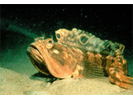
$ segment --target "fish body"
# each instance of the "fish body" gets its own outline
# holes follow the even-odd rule
[[[82,78],[94,76],[108,76],[111,83],[113,83],[123,88],[128,89],[133,89],[133,78],[127,76],[127,70],[128,72],[127,66],[127,62],[124,58],[123,56],[123,52],[125,47],[124,45],[116,42],[114,42],[107,40],[103,40],[95,36],[88,32],[79,29],[73,28],[72,30],[62,29],[55,31],[55,34],[57,41],[56,43],[52,38],[48,38],[40,37],[36,38],[34,42],[30,44],[30,45],[27,50],[27,53],[31,61],[35,67],[36,68],[42,73],[46,75],[53,75],[54,77],[61,78]]]

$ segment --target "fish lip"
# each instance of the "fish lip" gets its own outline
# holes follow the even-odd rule
[[[29,53],[33,50],[34,50],[40,54],[41,56],[41,54],[38,48],[32,43],[32,45],[31,43],[27,50],[28,53],[29,51]]]
[[[43,58],[40,52],[39,53],[39,49],[33,44],[31,44],[27,49],[27,54],[31,60],[35,63],[35,62],[39,62],[39,63],[43,62]]]
[[[39,51],[37,47],[33,44],[30,44],[30,47],[33,49],[35,49]]]
[[[41,53],[37,47],[37,45],[36,47],[33,43],[31,44],[30,45],[27,49],[27,54],[31,56],[33,58],[35,58],[30,55],[34,55],[34,53],[35,51],[37,55],[35,56],[40,56],[38,57],[42,59],[43,58],[41,54]]]

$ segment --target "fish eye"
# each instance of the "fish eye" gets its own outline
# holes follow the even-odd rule
[[[89,41],[89,37],[86,35],[84,34],[80,36],[79,41],[81,44],[85,44]]]
[[[53,40],[51,39],[47,39],[46,43],[46,47],[49,49],[53,47]]]
[[[52,43],[51,39],[50,41],[49,39],[48,43]]]

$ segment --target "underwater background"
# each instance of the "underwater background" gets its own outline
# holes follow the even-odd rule
[[[53,5],[49,4],[45,5],[44,4],[36,5],[3,5],[0,5],[1,14],[0,17],[0,27],[1,29],[0,34],[1,36],[0,41],[1,39],[0,46],[0,67],[12,70],[16,72],[23,73],[27,75],[32,75],[37,71],[31,63],[26,53],[27,47],[28,47],[30,43],[34,41],[34,38],[44,35],[47,37],[45,38],[53,36],[55,41],[56,41],[55,36],[55,31],[61,28],[65,28],[71,30],[72,28],[76,28],[87,31],[102,39],[107,39],[112,41],[115,42],[121,43],[125,45],[124,56],[128,63],[128,75],[133,77],[133,28],[132,21],[133,16],[132,12],[132,5],[77,5]]]

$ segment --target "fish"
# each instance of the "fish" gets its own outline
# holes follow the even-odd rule
[[[111,83],[113,83],[123,88],[128,89],[133,89],[133,78],[127,76],[128,69],[127,62],[124,58],[123,54],[125,46],[121,43],[113,42],[109,40],[103,40],[95,36],[91,33],[79,29],[73,28],[72,30],[62,29],[55,31],[55,34],[57,41],[56,43],[52,38],[39,37],[34,39],[36,40],[32,43],[30,45],[27,49],[27,53],[32,63],[38,71],[48,76],[51,75],[57,78],[63,79],[64,78],[90,78],[108,76]]]

